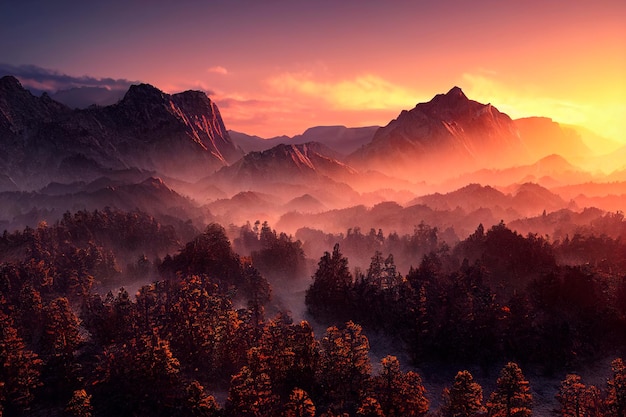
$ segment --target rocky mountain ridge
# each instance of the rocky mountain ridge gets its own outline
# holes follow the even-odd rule
[[[46,93],[38,98],[22,87],[15,77],[7,76],[0,79],[0,140],[5,151],[0,160],[0,172],[21,189],[29,190],[40,188],[53,181],[93,180],[109,172],[131,168],[182,179],[197,180],[240,158],[244,153],[232,143],[216,105],[202,92],[190,91],[169,95],[147,84],[133,85],[119,103],[103,107],[94,106],[81,110],[73,110],[51,99]]]
[[[348,161],[357,167],[380,170],[385,173],[405,178],[425,175],[431,178],[441,178],[453,173],[459,173],[482,167],[503,167],[515,160],[519,163],[528,159],[529,153],[512,119],[489,104],[482,104],[467,98],[459,87],[454,87],[445,94],[438,94],[429,102],[417,104],[412,110],[402,111],[398,117],[376,132],[372,141],[349,156]]]
[[[320,126],[306,130],[301,136],[275,138],[278,144],[249,136],[269,148],[245,153],[226,129],[217,106],[203,93],[195,90],[170,95],[148,84],[133,85],[114,105],[72,109],[44,95],[36,98],[13,77],[2,77],[0,85],[0,192],[6,191],[4,205],[0,209],[0,221],[17,218],[19,224],[53,210],[53,202],[71,210],[102,205],[149,207],[150,194],[168,201],[158,210],[162,213],[180,206],[191,212],[197,207],[228,225],[257,219],[278,220],[283,214],[304,213],[312,214],[359,206],[367,207],[390,201],[402,204],[430,205],[452,212],[459,206],[473,216],[463,228],[471,231],[480,216],[507,218],[571,206],[544,191],[570,184],[590,183],[598,178],[556,154],[570,149],[575,156],[588,150],[573,132],[546,118],[514,120],[494,107],[468,99],[458,86],[401,114],[385,127],[349,128],[342,126]],[[444,199],[427,196],[461,189],[460,199],[473,206],[458,205],[454,193]],[[616,188],[613,200],[599,202],[608,207],[621,207],[622,187]],[[346,150],[358,143],[362,147],[346,157]],[[121,196],[134,196],[135,190],[142,200],[128,197],[128,205]],[[471,183],[497,188],[464,187]],[[500,195],[506,187],[513,187],[506,196]],[[519,213],[509,210],[519,205]],[[576,195],[566,200],[584,198]]]

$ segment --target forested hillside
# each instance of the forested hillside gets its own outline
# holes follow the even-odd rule
[[[534,382],[523,374],[556,375],[564,381],[553,389],[564,416],[584,408],[586,415],[622,416],[626,407],[626,368],[619,358],[606,371],[608,385],[589,386],[572,371],[603,356],[623,357],[626,339],[626,251],[623,228],[616,237],[579,234],[564,241],[550,242],[536,235],[520,236],[502,223],[485,229],[481,224],[473,235],[451,247],[439,240],[438,230],[422,223],[414,236],[384,237],[383,231],[356,239],[353,232],[318,259],[305,295],[309,321],[296,321],[272,298],[278,288],[295,284],[310,266],[301,242],[271,229],[267,223],[228,228],[236,236],[232,245],[223,226],[212,224],[199,233],[190,224],[164,225],[143,212],[104,211],[67,213],[58,223],[3,234],[0,240],[0,404],[3,415],[132,416],[388,416],[532,415]],[[416,369],[438,363],[458,366],[459,372],[442,392],[427,391],[429,373],[421,375]],[[385,355],[379,363],[372,361],[368,333],[387,335],[410,361],[402,364],[396,356]],[[356,243],[370,240],[371,260],[368,270],[352,269],[342,250],[353,251]],[[392,246],[415,260],[415,265],[403,274],[395,265]],[[469,370],[478,368],[494,374],[487,393]],[[140,288],[132,294],[123,287],[131,282]],[[312,330],[322,324],[327,328],[318,335]]]

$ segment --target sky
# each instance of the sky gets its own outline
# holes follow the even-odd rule
[[[481,0],[472,1],[292,0],[119,1],[22,0],[0,2],[0,72],[16,75],[27,88],[52,91],[77,86],[99,86],[113,89],[126,88],[130,83],[147,82],[170,94],[190,89],[205,91],[218,105],[227,128],[264,137],[297,134],[314,125],[368,126],[388,124],[402,110],[410,108],[458,85],[469,98],[491,104],[512,117],[545,116],[562,123],[581,125],[606,137],[626,144],[626,0],[574,1],[529,0],[521,2]]]

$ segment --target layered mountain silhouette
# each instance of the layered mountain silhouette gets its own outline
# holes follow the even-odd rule
[[[166,215],[172,210],[229,224],[258,220],[275,220],[295,232],[298,221],[329,222],[339,230],[367,217],[372,226],[383,219],[390,228],[413,227],[417,219],[444,222],[462,233],[473,230],[478,222],[533,216],[544,211],[591,204],[620,210],[624,194],[624,165],[614,164],[610,179],[623,182],[611,187],[609,197],[593,192],[603,188],[602,179],[578,167],[591,151],[577,130],[541,117],[514,120],[491,105],[469,100],[458,86],[402,113],[384,127],[349,128],[342,126],[317,126],[293,137],[261,138],[227,130],[216,105],[201,91],[167,94],[148,84],[133,85],[115,104],[69,107],[44,94],[37,98],[12,77],[0,77],[0,191],[4,200],[0,208],[0,223],[27,224],[59,211],[110,206],[127,209],[136,207]],[[623,148],[595,161],[604,168],[624,152]],[[74,91],[59,95],[67,102]]]
[[[478,184],[470,184],[451,192],[443,194],[437,193],[419,197],[408,204],[423,204],[437,210],[452,210],[460,208],[468,212],[475,211],[482,208],[495,209],[512,212],[506,217],[525,215],[538,215],[544,210],[553,211],[565,208],[569,205],[562,198],[537,184],[531,183],[526,183],[519,185],[513,186],[510,192],[504,192],[489,186],[482,186]]]
[[[147,84],[133,85],[119,103],[103,107],[94,106],[81,110],[73,110],[51,99],[46,93],[38,98],[22,87],[15,77],[7,76],[0,79],[0,135],[4,152],[0,160],[0,173],[6,176],[21,189],[38,189],[53,180],[68,181],[79,179],[93,180],[112,171],[134,168],[172,177],[197,180],[240,158],[244,154],[231,140],[215,104],[202,92],[190,91],[169,95]]]
[[[125,211],[140,210],[161,218],[198,219],[210,222],[211,214],[199,207],[190,200],[180,195],[165,184],[161,179],[150,177],[142,181],[132,183],[101,178],[91,183],[80,182],[71,184],[54,183],[38,192],[15,191],[11,192],[0,192],[0,228],[21,228],[35,225],[42,220],[50,221],[61,218],[64,213],[82,210],[100,210],[107,207],[113,207]]]
[[[376,169],[385,173],[404,178],[416,177],[443,178],[454,172],[458,173],[482,167],[503,167],[515,162],[527,161],[530,155],[512,119],[489,104],[482,104],[467,98],[459,87],[454,87],[448,93],[436,95],[430,102],[417,104],[412,110],[402,111],[398,118],[376,132],[372,141],[349,156],[349,162],[360,168]]]
[[[546,187],[554,187],[569,184],[588,182],[592,180],[593,176],[589,173],[571,163],[560,155],[553,154],[542,158],[531,164],[514,166],[509,168],[499,169],[481,169],[477,171],[465,173],[457,177],[449,179],[441,184],[442,188],[447,189],[452,189],[460,187],[470,182],[487,184],[488,183],[495,186],[505,186],[511,184],[516,184],[530,182],[534,182],[542,185]]]
[[[302,144],[312,142],[317,142],[326,146],[343,155],[347,155],[355,151],[362,146],[370,142],[380,126],[355,127],[351,128],[343,126],[317,126],[308,129],[301,134],[292,137],[282,136],[266,139],[234,131],[229,132],[234,143],[239,146],[247,152],[258,151],[263,151],[280,144]]]

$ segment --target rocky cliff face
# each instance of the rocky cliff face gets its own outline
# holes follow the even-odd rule
[[[36,97],[25,90],[14,77],[3,77],[0,81],[0,142],[4,151],[0,159],[0,174],[5,174],[22,189],[37,189],[53,180],[66,181],[81,179],[90,180],[117,170],[135,168],[180,179],[197,180],[240,158],[244,153],[232,143],[216,106],[203,92],[191,91],[170,95],[146,84],[132,86],[121,101],[111,106],[72,110],[46,96]]]
[[[356,166],[379,170],[386,173],[403,177],[426,176],[430,178],[450,176],[451,173],[474,169],[478,167],[495,167],[508,165],[514,157],[518,162],[524,160],[528,153],[512,120],[505,114],[500,112],[490,104],[482,104],[467,98],[460,88],[454,87],[448,93],[435,96],[430,102],[418,104],[414,109],[402,112],[397,118],[376,132],[372,141],[352,154],[348,160]]]

